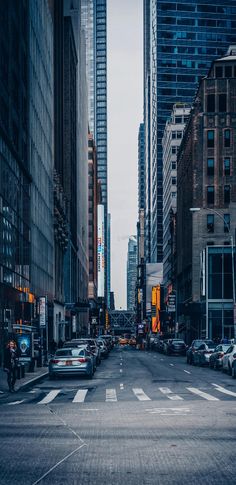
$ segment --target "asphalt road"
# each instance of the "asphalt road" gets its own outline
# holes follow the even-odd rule
[[[0,485],[34,485],[38,483],[48,485],[68,484],[73,485],[123,485],[210,484],[236,484],[235,458],[236,444],[236,381],[227,375],[204,368],[188,366],[184,357],[168,357],[157,353],[118,348],[113,350],[108,359],[101,364],[92,380],[72,378],[50,381],[46,379],[38,385],[26,391],[8,395],[0,395]]]

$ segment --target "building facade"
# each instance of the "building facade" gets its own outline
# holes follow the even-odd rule
[[[89,204],[88,202],[89,218],[89,296],[90,306],[91,310],[96,310],[97,304],[97,203],[98,199],[97,174],[97,165],[96,150],[95,143],[91,134],[88,134],[88,172],[89,176],[88,181],[88,196]]]
[[[179,325],[186,334],[188,339],[209,335],[209,318],[216,319],[223,315],[223,328],[225,317],[228,322],[225,329],[226,335],[231,339],[234,335],[232,260],[232,252],[236,223],[236,175],[234,161],[236,147],[235,143],[236,137],[235,97],[236,83],[236,50],[232,49],[228,55],[213,62],[208,74],[200,83],[191,113],[178,154],[178,180],[177,245],[177,277]],[[225,264],[224,275],[221,266],[217,267],[217,259],[211,259],[211,267],[206,266],[206,248],[213,245],[218,246],[231,246],[223,257]],[[222,331],[219,335],[219,325],[211,322],[211,337],[222,338]],[[209,274],[214,274],[214,279],[211,278],[206,290],[206,284]],[[206,294],[209,295],[209,305],[206,309]]]
[[[163,160],[163,284],[164,286],[166,299],[168,299],[168,295],[172,292],[174,286],[175,270],[174,266],[176,249],[176,222],[177,200],[177,154],[183,135],[185,127],[190,111],[190,105],[179,103],[174,105],[170,118],[166,123],[165,129],[162,142]]]
[[[170,115],[174,104],[180,102],[191,103],[196,90],[199,79],[206,74],[213,59],[223,55],[226,51],[230,43],[234,43],[236,39],[236,8],[234,0],[225,0],[223,4],[220,0],[209,2],[181,0],[171,0],[167,2],[163,0],[152,0],[150,4],[150,30],[151,34],[149,47],[150,65],[145,61],[146,74],[150,69],[150,159],[150,195],[146,197],[151,201],[151,260],[159,262],[163,257],[163,175],[162,140],[166,121]],[[148,24],[148,2],[144,2],[145,10],[144,21]],[[148,33],[146,28],[145,57],[147,57]],[[145,99],[148,99],[148,82],[145,86]],[[149,124],[146,120],[146,130]],[[145,152],[149,153],[147,147]],[[147,101],[145,105],[147,111]]]
[[[137,237],[132,235],[129,239],[128,245],[127,264],[127,310],[132,311],[134,311],[135,307],[136,282],[137,280]]]

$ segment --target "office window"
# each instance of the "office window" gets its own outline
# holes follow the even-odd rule
[[[232,66],[225,66],[225,77],[227,78],[231,78],[232,76]]]
[[[226,130],[224,130],[224,147],[230,147],[230,130],[228,129]]]
[[[230,187],[229,185],[225,185],[224,188],[224,202],[225,204],[229,204],[230,202]]]
[[[225,158],[224,161],[224,174],[225,176],[230,175],[230,158]]]
[[[207,203],[210,204],[214,204],[214,186],[208,186],[207,189]]]
[[[214,94],[211,94],[207,95],[207,112],[215,112],[215,96]]]
[[[177,181],[176,177],[172,177],[172,185],[176,185]]]
[[[209,233],[213,233],[214,231],[214,214],[208,214],[207,217],[207,232]]]
[[[230,214],[224,214],[224,232],[229,232],[230,228]]]
[[[223,70],[222,66],[216,66],[215,69],[215,77],[218,78],[222,78],[223,76]]]
[[[214,175],[214,159],[212,158],[208,158],[207,161],[207,175],[211,176]]]
[[[172,154],[176,154],[177,152],[177,147],[176,146],[172,146],[172,150],[171,148]]]
[[[207,147],[210,148],[214,148],[214,131],[212,130],[208,130],[207,133]]]
[[[172,170],[176,170],[176,162],[172,162]]]
[[[226,107],[226,94],[219,94],[219,112],[226,112],[227,108]]]

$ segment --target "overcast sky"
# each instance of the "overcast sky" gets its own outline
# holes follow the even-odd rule
[[[138,133],[139,125],[142,121],[143,90],[143,73],[142,69],[143,57],[143,41],[142,8],[143,0],[107,0],[107,8],[108,12],[107,20],[108,76],[108,168],[109,206],[112,220],[111,245],[111,289],[115,294],[116,309],[126,308],[126,268],[128,239],[130,235],[136,234],[137,212],[137,172],[138,150]]]

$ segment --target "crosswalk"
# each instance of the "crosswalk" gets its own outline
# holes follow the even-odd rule
[[[34,391],[29,391],[24,399],[11,401],[12,402],[5,403],[10,406],[15,406],[31,402],[33,398],[33,403],[41,406],[53,403],[64,403],[63,399],[67,394],[66,401],[75,404],[82,404],[92,400],[95,402],[99,402],[114,403],[120,401],[128,401],[132,400],[141,401],[156,401],[161,400],[184,401],[195,399],[217,402],[223,399],[236,399],[236,393],[224,387],[213,383],[211,388],[208,386],[207,390],[194,387],[185,387],[181,390],[180,395],[176,393],[168,387],[157,387],[153,388],[147,392],[141,388],[129,388],[122,383],[117,388],[100,389],[98,398],[95,391],[91,398],[88,397],[92,389],[86,388],[72,389],[74,390],[56,389],[46,390],[38,389]]]

